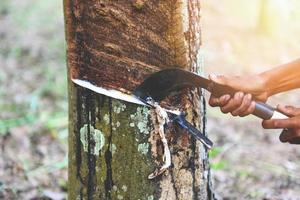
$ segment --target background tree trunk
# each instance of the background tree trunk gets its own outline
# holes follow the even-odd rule
[[[212,199],[209,181],[209,168],[207,162],[207,152],[203,145],[194,139],[186,132],[175,126],[168,128],[167,136],[172,156],[173,166],[163,175],[153,180],[148,180],[148,176],[162,161],[163,147],[154,128],[154,113],[146,107],[115,99],[74,84],[71,79],[83,80],[102,88],[111,89],[129,93],[149,74],[160,69],[176,66],[195,72],[200,70],[199,58],[200,40],[200,3],[196,0],[126,0],[120,1],[102,0],[64,0],[68,52],[67,52],[69,76],[69,111],[70,115],[69,150],[69,199],[144,199],[148,200],[157,199],[187,200],[192,199]],[[163,104],[169,107],[178,107],[186,111],[188,120],[200,129],[205,129],[203,122],[205,121],[200,90],[187,90]]]
[[[284,38],[284,29],[288,28],[287,24],[289,23],[289,19],[290,11],[287,1],[281,0],[261,0],[260,3],[259,15],[258,20],[258,30],[264,34],[270,36],[280,38],[280,37]]]

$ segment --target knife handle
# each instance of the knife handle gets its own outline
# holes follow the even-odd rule
[[[255,109],[253,113],[252,114],[262,119],[266,119],[264,120],[271,119],[285,119],[289,118],[289,117],[278,111],[274,108],[267,104],[260,102],[255,102]]]

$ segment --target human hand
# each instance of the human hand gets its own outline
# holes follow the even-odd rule
[[[241,92],[236,92],[232,98],[230,95],[224,95],[220,97],[216,97],[211,95],[209,100],[209,104],[214,107],[219,106],[223,113],[230,113],[234,116],[240,116],[242,117],[250,114],[254,112],[255,106],[255,102],[252,100],[254,99],[258,101],[265,102],[268,97],[268,93],[265,86],[267,81],[263,77],[259,75],[245,76],[231,76],[233,77],[225,76],[220,76],[210,75],[209,78],[216,83],[229,86],[236,90]]]
[[[280,141],[283,142],[287,142],[291,144],[300,144],[300,108],[296,108],[292,106],[287,106],[277,105],[277,110],[281,112],[290,117],[291,118],[285,119],[279,119],[263,120],[262,125],[265,129],[284,129],[281,133],[279,137]]]

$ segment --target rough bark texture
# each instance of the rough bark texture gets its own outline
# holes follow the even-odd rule
[[[149,181],[147,177],[162,160],[162,145],[154,127],[154,113],[148,108],[110,98],[75,85],[70,80],[69,89],[70,114],[69,155],[69,199],[170,199],[175,200],[210,199],[211,195],[208,180],[209,173],[207,163],[207,153],[202,144],[192,138],[183,130],[175,126],[168,129],[167,135],[172,155],[173,166],[165,175]],[[200,26],[200,4],[198,0],[126,0],[120,1],[102,0],[64,0],[68,50],[67,55],[68,61],[69,77],[88,81],[100,87],[118,90],[129,93],[149,74],[160,69],[176,66],[195,72],[199,70]],[[200,90],[187,91],[166,103],[170,106],[177,106],[186,111],[188,120],[198,127],[203,129],[203,110]]]

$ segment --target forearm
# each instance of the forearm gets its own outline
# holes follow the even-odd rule
[[[290,90],[297,88],[300,88],[300,59],[295,60],[295,61],[285,64],[279,66],[274,69],[264,72],[260,75],[265,81],[265,87],[266,91],[268,94],[268,96],[271,96],[275,94]]]

